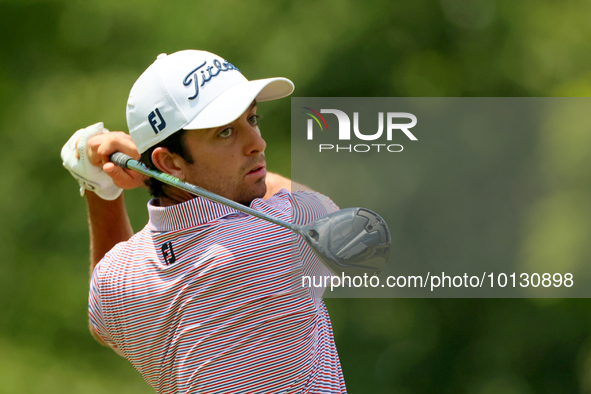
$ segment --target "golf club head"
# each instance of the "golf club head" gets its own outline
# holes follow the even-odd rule
[[[386,223],[378,214],[368,209],[356,207],[343,209],[332,213],[317,220],[303,228],[306,241],[323,263],[336,275],[344,274],[350,276],[379,275],[384,268],[389,256],[391,244],[391,236]]]

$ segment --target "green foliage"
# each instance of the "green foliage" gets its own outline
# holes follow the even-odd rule
[[[88,238],[83,200],[77,194],[77,185],[60,165],[59,150],[74,130],[102,120],[110,130],[126,130],[125,103],[133,82],[158,53],[193,48],[216,52],[238,65],[249,79],[283,75],[296,82],[296,96],[521,96],[590,95],[591,3],[581,0],[554,1],[448,0],[357,1],[349,0],[295,1],[277,0],[161,1],[149,0],[1,0],[0,5],[0,93],[2,195],[0,237],[0,393],[121,393],[152,392],[127,362],[94,342],[87,330]],[[347,385],[351,393],[558,393],[591,392],[591,323],[588,300],[362,300],[332,299],[327,301]],[[531,161],[545,169],[544,179],[534,179],[529,187],[540,191],[540,200],[526,213],[527,223],[515,247],[525,266],[530,259],[563,259],[565,264],[588,263],[591,226],[589,220],[589,129],[584,125],[554,127],[575,108],[567,108],[541,132]],[[290,168],[288,99],[260,105],[270,169],[288,175]],[[145,225],[147,194],[136,190],[126,197],[135,230]],[[418,218],[430,203],[424,195],[408,214]],[[409,222],[408,232],[417,235],[423,228]],[[429,186],[434,191],[440,187],[434,179]],[[415,192],[409,179],[408,196]]]

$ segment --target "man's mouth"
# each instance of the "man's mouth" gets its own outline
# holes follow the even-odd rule
[[[260,171],[265,168],[264,166],[261,166],[257,167],[249,172],[249,174],[250,174]]]
[[[246,174],[248,176],[253,175],[257,176],[261,176],[266,174],[266,166],[265,164],[262,164],[255,166],[253,169]]]

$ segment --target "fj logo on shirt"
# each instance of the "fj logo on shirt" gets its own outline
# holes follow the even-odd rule
[[[172,242],[168,242],[164,244],[163,244],[161,248],[163,256],[164,259],[167,265],[169,265],[173,264],[176,260],[172,246]]]
[[[159,131],[161,131],[166,127],[166,123],[161,114],[158,108],[157,108],[148,115],[148,119],[151,126],[157,135]]]

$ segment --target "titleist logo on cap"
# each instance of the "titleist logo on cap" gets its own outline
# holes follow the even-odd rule
[[[216,58],[213,62],[213,66],[209,66],[202,70],[201,71],[201,85],[198,84],[198,76],[197,71],[204,67],[208,61],[205,61],[199,66],[194,69],[187,74],[183,81],[183,85],[188,86],[192,83],[194,83],[195,89],[195,93],[191,96],[188,97],[189,100],[193,100],[198,96],[199,92],[199,87],[203,85],[221,72],[224,71],[236,70],[240,72],[240,70],[232,64],[226,60],[222,63]],[[218,70],[213,72],[214,67]]]

